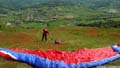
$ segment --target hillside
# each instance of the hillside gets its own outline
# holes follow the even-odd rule
[[[105,23],[103,22],[107,22],[103,20],[106,19],[112,19],[110,20],[114,21],[114,19],[118,21],[120,20],[119,18],[120,18],[120,0],[22,0],[24,1],[18,0],[0,0],[0,17],[3,22],[8,22],[15,23],[16,21],[23,22],[31,22],[48,23],[55,22],[63,24],[63,25],[68,24],[76,24],[81,25],[81,23],[92,23],[92,24],[100,22]]]
[[[67,5],[74,5],[81,6],[81,5],[92,8],[108,7],[120,7],[119,3],[120,5],[120,0],[21,0],[23,1],[19,0],[0,0],[0,7],[5,8],[11,9],[9,8],[14,9],[16,9],[23,8],[36,5],[46,5],[51,6],[64,5],[62,6]]]

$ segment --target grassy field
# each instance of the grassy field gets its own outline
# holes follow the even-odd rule
[[[62,50],[69,51],[81,49],[86,48],[98,48],[110,46],[116,43],[120,42],[120,29],[118,28],[100,28],[84,27],[71,27],[73,28],[67,27],[61,27],[63,28],[49,29],[50,33],[49,37],[47,42],[45,42],[41,41],[42,31],[42,29],[32,29],[16,31],[1,31],[0,34],[0,47],[5,48],[12,48],[27,49],[36,50],[34,49],[44,50],[53,49],[58,50]],[[0,58],[0,68],[32,68],[32,67],[24,63],[10,61]],[[57,39],[57,38],[62,40],[62,44],[58,45],[54,44],[54,40]],[[105,65],[119,65],[120,61],[120,60],[119,60],[112,62]]]

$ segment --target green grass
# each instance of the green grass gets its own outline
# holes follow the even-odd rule
[[[20,26],[25,29],[37,29],[45,27],[46,25],[42,23],[37,23],[33,22],[35,23],[31,23],[21,24]]]
[[[17,39],[19,40],[22,38],[18,37],[23,34],[25,34],[25,36],[31,37],[32,42],[31,40],[29,43],[20,42],[22,43],[17,43],[10,41],[9,40],[4,42],[5,43],[0,42],[0,47],[5,48],[14,48],[25,49],[29,49],[36,50],[34,49],[44,50],[53,49],[58,50],[62,50],[69,51],[81,49],[86,48],[98,48],[110,46],[116,43],[120,42],[119,38],[120,34],[120,29],[118,28],[99,28],[83,27],[62,27],[60,28],[55,29],[53,28],[49,29],[50,33],[48,40],[48,42],[42,42],[41,39],[42,34],[41,33],[42,29],[31,29],[22,31],[21,29],[21,31],[13,32],[6,32],[2,31],[2,33],[5,33],[0,35],[0,39],[2,38],[6,39],[4,38],[11,38],[11,39],[15,37],[16,41]],[[24,63],[10,61],[3,59],[0,58],[0,68],[32,68],[32,67]],[[58,38],[62,40],[62,44],[60,45],[56,45],[55,46],[54,41],[57,37]],[[120,61],[118,60],[107,64],[105,65],[119,65]],[[114,36],[111,36],[111,34],[115,34],[119,36],[118,37]],[[16,35],[16,34],[20,34],[21,35]]]

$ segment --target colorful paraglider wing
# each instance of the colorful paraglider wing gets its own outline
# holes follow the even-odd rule
[[[0,56],[5,58],[14,60],[26,63],[33,66],[37,68],[89,68],[102,65],[107,63],[110,62],[111,62],[120,58],[120,53],[119,55],[120,49],[120,47],[116,45],[115,46],[103,48],[90,49],[76,50],[78,51],[68,52],[62,51],[50,50],[46,51],[34,50],[27,50],[11,49],[5,49],[1,48],[0,51]],[[97,54],[96,52],[97,50]]]

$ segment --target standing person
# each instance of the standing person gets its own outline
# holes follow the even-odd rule
[[[44,28],[46,29],[43,29],[42,41],[45,41],[43,40],[47,41],[47,36],[49,33],[48,29]]]

